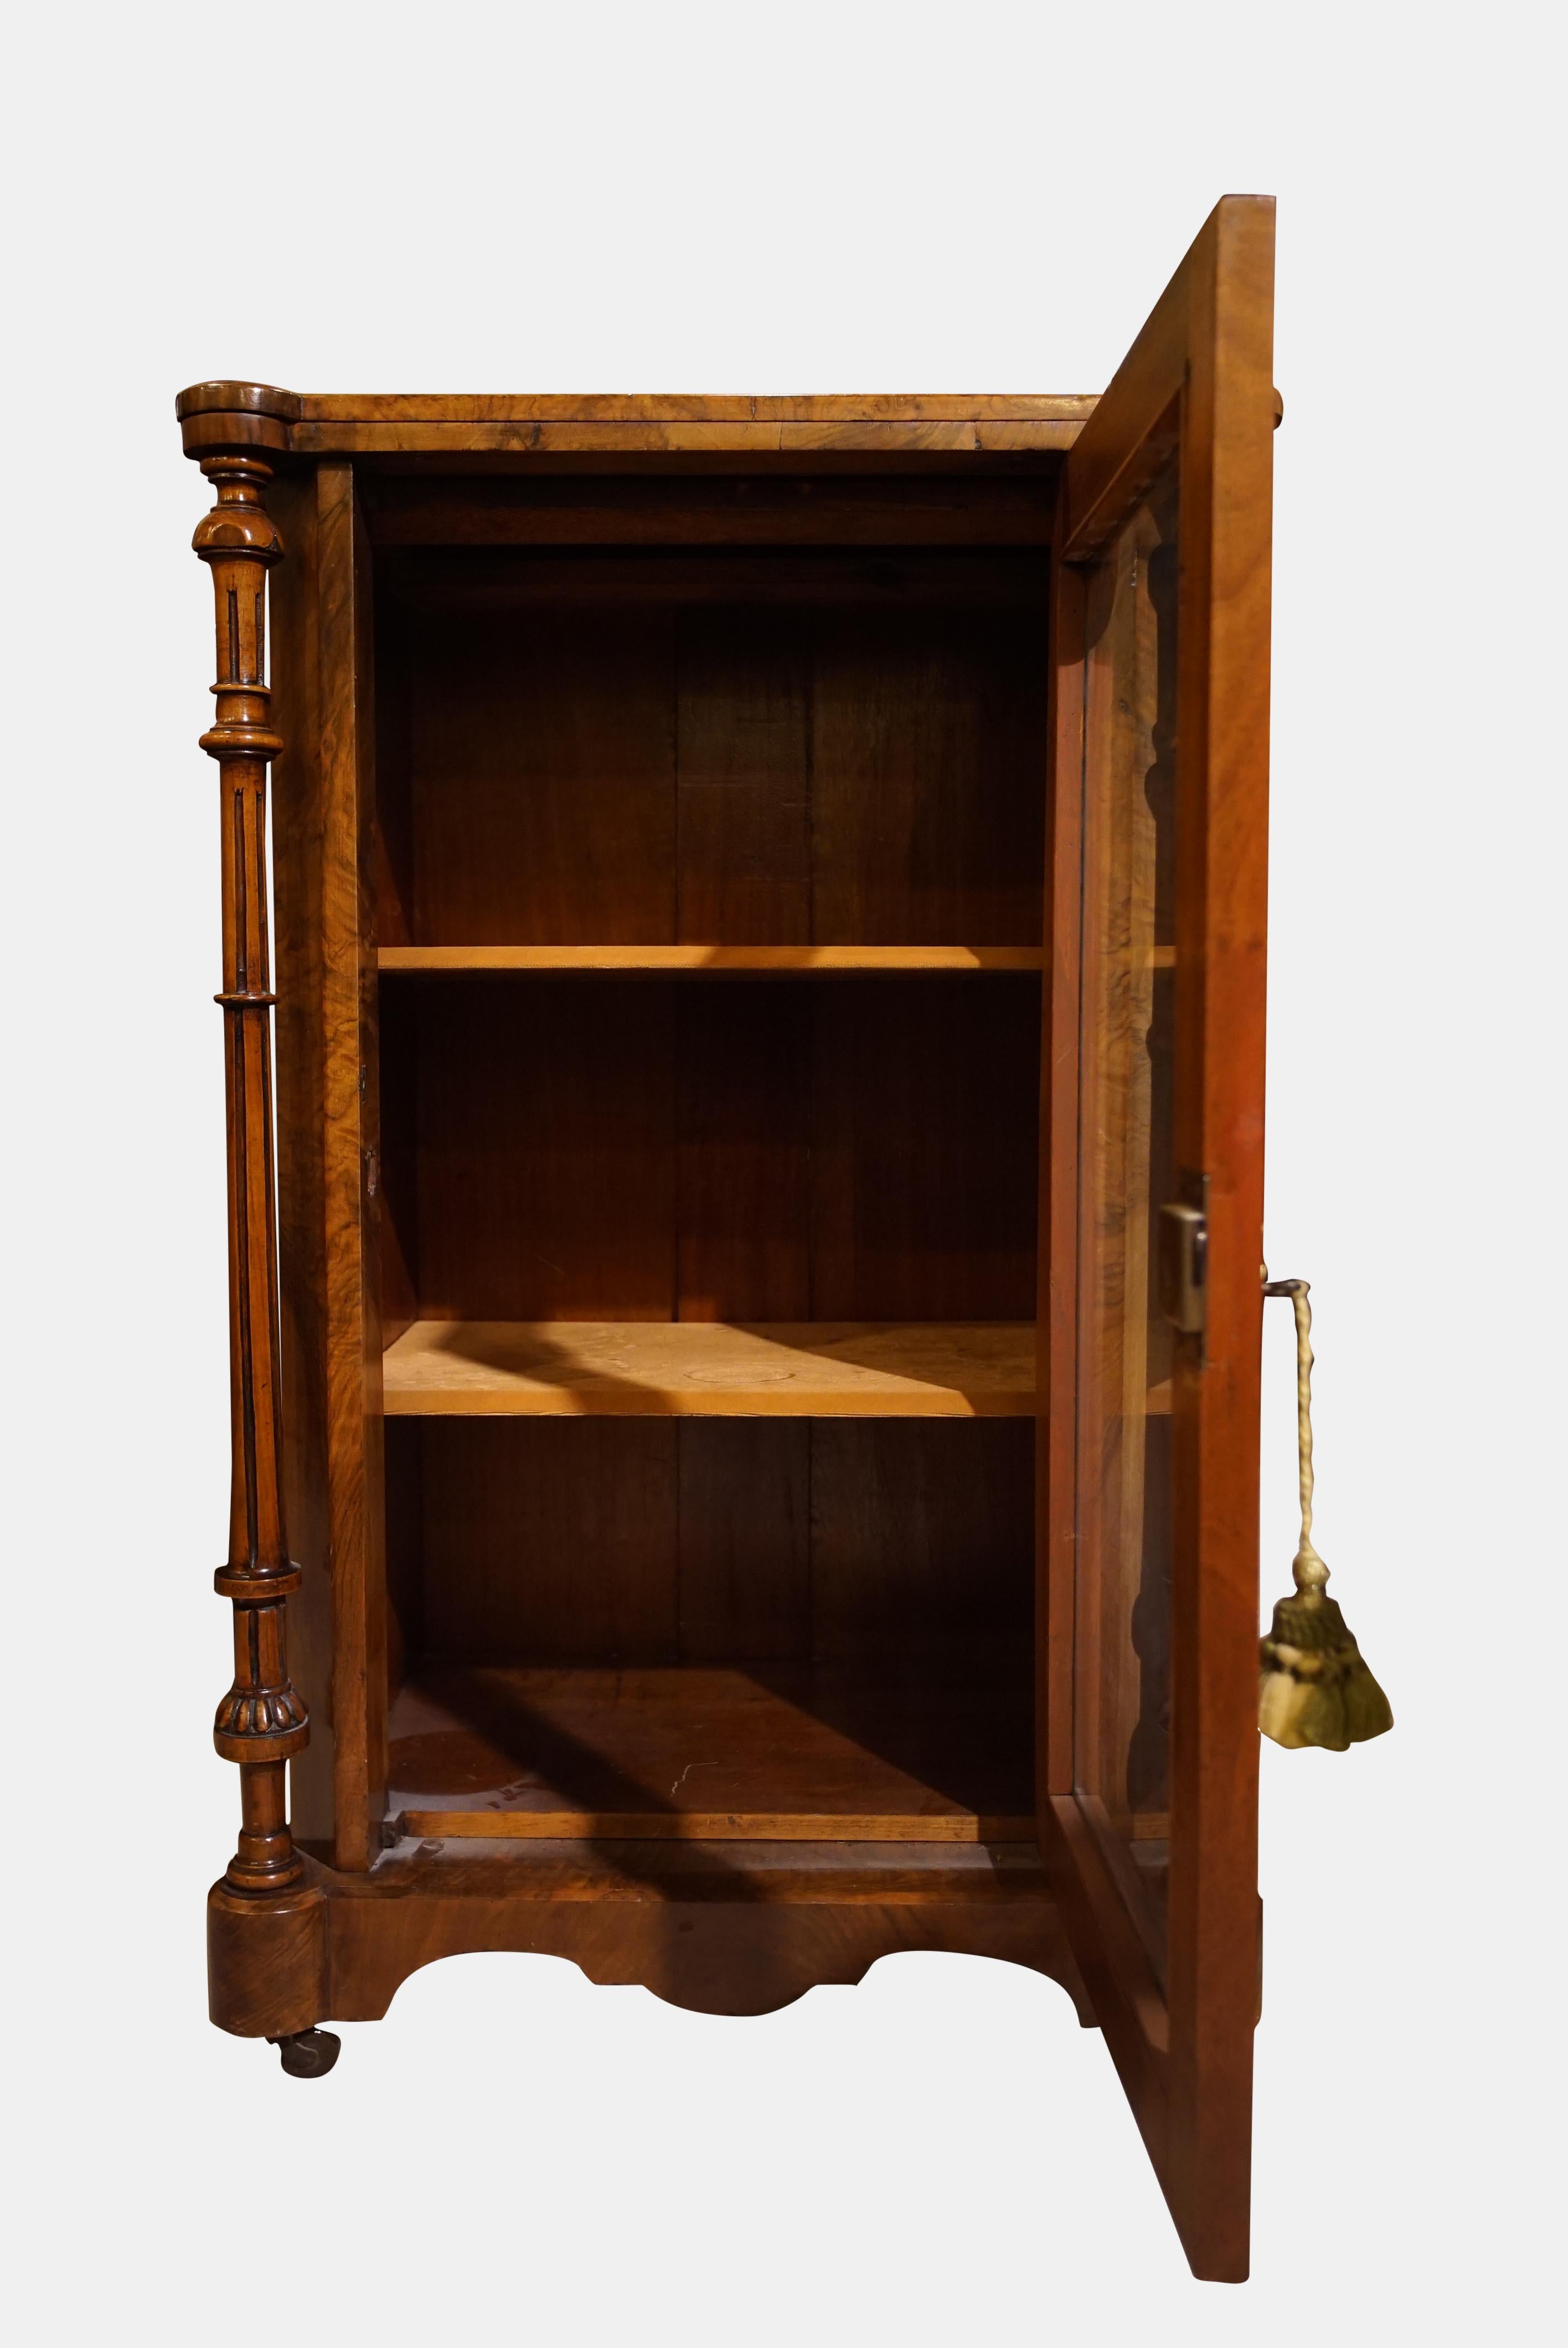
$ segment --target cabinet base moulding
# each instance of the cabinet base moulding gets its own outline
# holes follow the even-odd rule
[[[912,1948],[988,1956],[1024,1965],[1058,1982],[1088,2027],[1093,2018],[1035,1850],[866,1846],[534,1843],[466,1843],[456,1849],[401,1843],[364,1876],[348,1876],[307,1860],[307,1882],[295,1900],[257,1903],[241,1922],[215,1890],[209,1918],[213,2020],[237,2034],[275,2038],[324,2022],[381,2019],[401,1983],[421,1967],[451,1955],[487,1951],[554,1955],[575,1962],[595,1984],[640,1985],[688,2010],[738,2015],[773,2012],[818,1984],[856,1984],[879,1958]]]

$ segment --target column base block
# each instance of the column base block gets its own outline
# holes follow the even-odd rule
[[[237,2035],[276,2039],[312,2030],[328,2012],[327,1942],[327,1899],[315,1883],[301,1883],[274,1899],[237,1894],[221,1879],[210,1891],[208,1902],[209,2014],[216,2025]]]

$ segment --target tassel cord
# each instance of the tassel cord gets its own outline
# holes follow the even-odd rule
[[[1292,1303],[1296,1340],[1298,1468],[1301,1526],[1299,1547],[1292,1569],[1296,1590],[1303,1596],[1322,1596],[1328,1580],[1328,1570],[1314,1547],[1312,1535],[1315,1485],[1311,1414],[1311,1375],[1314,1364],[1311,1339],[1310,1282],[1296,1278],[1269,1283],[1265,1267],[1265,1295],[1288,1296]]]

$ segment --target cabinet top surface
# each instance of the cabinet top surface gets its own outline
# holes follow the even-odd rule
[[[1088,394],[869,394],[732,396],[598,394],[299,394],[263,385],[214,379],[179,392],[175,406],[189,455],[242,445],[306,456],[501,450],[518,454],[567,448],[773,450],[810,448],[959,451],[1062,449],[1071,444],[1097,402]]]

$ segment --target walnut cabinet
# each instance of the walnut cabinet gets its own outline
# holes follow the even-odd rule
[[[194,541],[214,583],[219,681],[207,734],[220,788],[231,1303],[234,1684],[217,1715],[218,1750],[240,1765],[241,1833],[209,1907],[212,2018],[307,2072],[331,2061],[328,2019],[378,2017],[413,1969],[468,1950],[545,1951],[702,2010],[758,2013],[909,1947],[983,1952],[1052,1974],[1106,2039],[1196,2272],[1245,2274],[1252,2036],[1259,1993],[1255,1700],[1272,374],[1272,201],[1221,201],[1102,397],[314,396],[216,381],[179,396],[183,440],[215,495]]]

